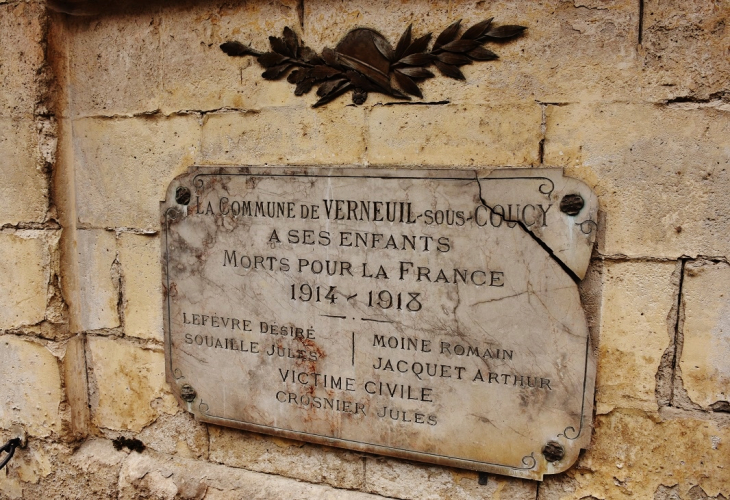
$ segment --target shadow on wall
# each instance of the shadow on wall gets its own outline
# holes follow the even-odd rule
[[[178,5],[182,2],[177,2],[169,0],[118,0],[114,2],[100,2],[97,0],[47,0],[47,7],[54,11],[75,16],[92,16],[104,14],[115,14],[133,10],[137,12],[155,11],[161,7],[168,5]]]

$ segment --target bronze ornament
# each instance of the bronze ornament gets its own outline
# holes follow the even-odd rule
[[[433,66],[444,76],[459,80],[466,80],[459,68],[474,61],[490,61],[498,58],[497,54],[482,46],[488,42],[505,41],[520,36],[526,27],[514,25],[493,26],[491,17],[472,26],[459,37],[461,21],[454,22],[438,36],[430,50],[428,48],[432,37],[430,33],[412,40],[412,25],[406,29],[394,49],[385,37],[373,29],[356,28],[343,37],[334,49],[325,48],[320,55],[305,45],[289,27],[284,28],[282,37],[269,36],[271,52],[260,52],[238,41],[229,41],[220,45],[221,50],[231,57],[254,56],[265,70],[262,75],[266,80],[278,80],[286,76],[288,82],[295,85],[295,95],[305,95],[317,85],[317,94],[320,98],[312,107],[320,107],[352,89],[352,101],[358,105],[365,102],[368,92],[378,92],[398,99],[411,100],[410,96],[423,97],[418,83],[435,76],[427,67]]]

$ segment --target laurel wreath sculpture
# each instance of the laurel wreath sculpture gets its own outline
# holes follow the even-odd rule
[[[436,39],[430,51],[431,32],[412,41],[412,24],[406,29],[394,49],[385,37],[373,29],[359,28],[350,31],[338,44],[335,49],[325,48],[320,55],[305,45],[289,27],[284,28],[282,37],[269,36],[272,52],[260,52],[240,42],[228,41],[219,46],[229,56],[255,56],[259,64],[266,69],[261,76],[268,80],[278,80],[286,76],[288,82],[296,85],[294,93],[298,96],[307,94],[315,85],[320,98],[312,107],[322,106],[348,91],[353,90],[352,100],[356,104],[364,104],[369,92],[382,93],[398,99],[410,100],[411,96],[424,97],[417,83],[435,76],[427,67],[434,65],[443,76],[459,80],[466,80],[459,68],[474,61],[490,61],[498,58],[497,54],[483,47],[484,43],[505,41],[521,35],[526,27],[514,25],[493,26],[491,17],[472,26],[459,37],[461,21],[457,21],[446,28]]]

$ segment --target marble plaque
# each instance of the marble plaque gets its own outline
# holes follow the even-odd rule
[[[577,285],[586,273],[597,228],[597,199],[587,186],[555,169],[442,170],[261,167],[195,167],[172,182],[161,207],[166,363],[168,380],[181,404],[200,421],[354,450],[531,479],[566,470],[590,442],[595,362]]]

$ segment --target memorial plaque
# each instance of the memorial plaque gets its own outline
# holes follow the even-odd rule
[[[263,167],[195,167],[171,183],[161,209],[166,362],[168,380],[182,405],[200,421],[360,451],[532,479],[566,470],[590,442],[595,363],[577,284],[586,272],[597,227],[597,199],[587,186],[555,169],[438,170]]]

